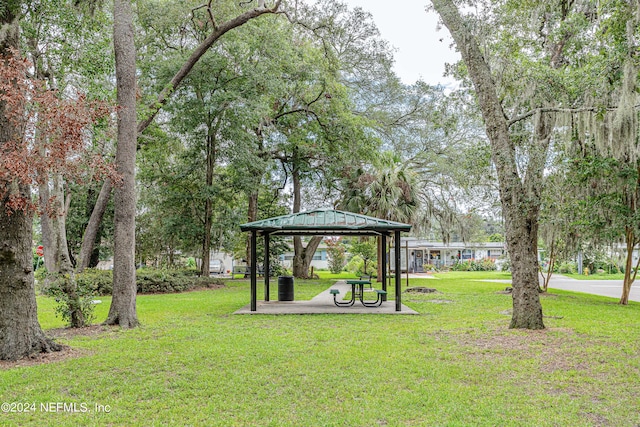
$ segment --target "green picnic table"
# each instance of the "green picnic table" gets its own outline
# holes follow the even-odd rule
[[[387,292],[383,290],[374,290],[377,294],[377,299],[371,303],[364,300],[364,285],[371,285],[371,281],[367,279],[347,279],[345,284],[351,285],[352,288],[351,299],[347,301],[338,301],[336,296],[340,293],[338,289],[331,289],[330,292],[334,298],[334,304],[341,307],[352,306],[355,302],[356,298],[359,298],[360,302],[366,307],[376,307],[381,305],[383,301],[383,295],[387,295]]]

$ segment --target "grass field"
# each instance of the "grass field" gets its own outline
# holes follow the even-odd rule
[[[138,296],[138,313],[142,326],[131,331],[95,326],[77,334],[62,329],[51,300],[39,297],[39,314],[43,327],[72,349],[69,357],[24,366],[0,365],[0,402],[12,403],[15,411],[29,405],[29,412],[0,412],[0,425],[34,426],[408,426],[631,426],[640,424],[640,303],[622,307],[613,299],[558,291],[542,297],[547,329],[539,332],[508,330],[511,295],[501,293],[505,284],[481,280],[509,278],[502,273],[446,273],[435,279],[412,279],[410,285],[437,288],[438,294],[405,294],[402,302],[419,312],[420,316],[348,315],[237,316],[232,313],[249,302],[248,281],[228,281],[226,288],[178,294]],[[331,285],[332,278],[324,275],[322,279],[295,283],[296,298],[308,299]],[[105,320],[109,298],[101,298],[97,321]]]

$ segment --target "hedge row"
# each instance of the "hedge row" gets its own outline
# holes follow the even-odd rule
[[[198,277],[198,270],[185,270],[141,269],[136,271],[137,292],[141,294],[148,293],[171,293],[187,291],[192,289],[206,287],[210,288],[224,286],[223,280],[219,278],[207,277]],[[78,288],[88,290],[95,295],[111,295],[112,291],[113,277],[112,271],[99,270],[93,269],[88,269],[76,276]]]
[[[471,260],[459,261],[450,268],[455,271],[494,271],[497,269],[496,265],[494,261],[490,259],[484,259],[480,260]]]

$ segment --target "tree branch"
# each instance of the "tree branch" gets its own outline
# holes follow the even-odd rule
[[[159,111],[166,103],[171,95],[200,59],[217,40],[227,32],[235,28],[242,26],[250,20],[258,17],[264,14],[273,14],[277,13],[282,0],[277,0],[272,8],[257,8],[246,12],[233,19],[222,23],[202,42],[197,46],[183,65],[161,92],[158,95],[156,101],[148,106],[150,112],[147,117],[138,123],[138,133],[142,133],[152,122]]]
[[[614,111],[618,108],[612,107],[603,109],[599,107],[592,107],[568,108],[547,107],[539,108],[529,111],[523,114],[512,119],[508,120],[507,125],[509,127],[518,122],[526,119],[538,113],[555,112],[576,113],[585,112],[608,111]],[[636,105],[635,108],[640,107],[640,105]]]

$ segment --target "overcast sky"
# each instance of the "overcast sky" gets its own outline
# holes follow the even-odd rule
[[[437,16],[435,12],[425,12],[425,6],[430,2],[423,0],[341,0],[352,8],[358,6],[370,12],[384,39],[388,40],[397,50],[395,54],[395,71],[405,84],[412,84],[420,77],[429,84],[450,83],[451,79],[442,78],[445,62],[456,62],[459,58],[459,54],[449,47],[451,43],[451,38],[446,28],[436,31],[437,23]]]

